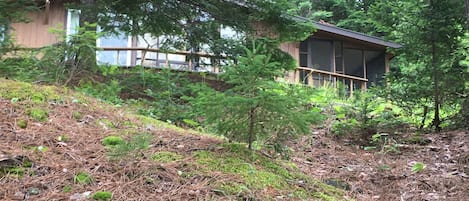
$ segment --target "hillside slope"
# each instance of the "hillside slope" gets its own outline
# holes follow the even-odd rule
[[[268,158],[261,154],[248,151],[244,145],[224,143],[222,139],[207,135],[174,127],[152,119],[132,114],[122,108],[110,106],[67,89],[48,86],[40,86],[8,80],[0,79],[0,200],[108,200],[110,194],[113,200],[242,200],[248,199],[265,200],[347,200],[343,192],[304,175],[293,163]]]

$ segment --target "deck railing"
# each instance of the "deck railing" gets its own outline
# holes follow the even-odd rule
[[[166,51],[156,48],[132,47],[101,47],[97,52],[114,52],[114,54],[112,63],[123,66],[133,66],[139,65],[147,67],[169,67],[175,70],[203,72],[208,72],[217,74],[220,73],[220,66],[227,65],[227,57],[224,55],[218,55],[210,53],[183,51]],[[353,91],[357,89],[366,90],[368,79],[360,77],[333,72],[303,67],[297,67],[294,72],[293,77],[291,76],[287,79],[291,82],[300,83],[311,86],[330,86],[337,87],[340,83],[347,88],[349,94],[353,94]],[[171,59],[170,57],[178,56],[178,55],[183,57],[178,59]],[[124,65],[121,63],[123,57],[126,57]]]
[[[367,86],[368,79],[360,77],[332,72],[321,70],[303,67],[298,67],[295,71],[293,81],[297,83],[300,82],[310,86],[330,86],[337,87],[340,82],[348,89],[350,94],[353,94],[353,91],[358,88],[364,91],[366,90]]]
[[[101,61],[105,60],[109,63],[124,66],[134,66],[139,65],[147,67],[169,67],[175,70],[196,71],[204,71],[214,73],[220,73],[220,66],[227,64],[227,57],[224,55],[218,55],[210,53],[196,52],[175,50],[167,51],[157,48],[131,47],[101,47],[98,51],[98,60]],[[100,58],[99,52],[105,53],[109,52],[113,55],[110,62],[108,58]],[[103,57],[110,56],[108,55],[100,55]],[[178,57],[180,58],[173,58]]]

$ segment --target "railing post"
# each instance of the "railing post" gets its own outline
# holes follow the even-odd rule
[[[307,79],[308,79],[308,84],[309,86],[313,86],[313,71],[309,71]]]
[[[300,81],[300,70],[299,69],[295,69],[294,83],[299,83]]]
[[[353,94],[353,87],[354,89],[353,85],[353,81],[354,80],[350,79],[350,87],[349,85],[350,89],[349,88],[350,92],[350,96],[354,95]]]
[[[147,51],[146,50],[142,50],[142,57],[141,62],[141,66],[144,66],[144,64],[146,57],[146,53]]]
[[[120,63],[120,50],[117,50],[117,55],[116,59],[117,59],[116,65],[118,65],[119,67]]]
[[[169,64],[170,66],[169,60],[169,56],[167,51],[165,54],[165,63],[166,67],[170,68],[170,67]]]

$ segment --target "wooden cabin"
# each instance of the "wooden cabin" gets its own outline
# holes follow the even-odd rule
[[[401,45],[383,40],[379,38],[353,31],[341,28],[326,23],[314,22],[313,23],[317,31],[304,41],[286,43],[281,45],[281,49],[293,56],[298,62],[298,68],[293,72],[289,72],[285,79],[293,83],[301,83],[314,86],[336,86],[340,83],[351,91],[355,89],[365,89],[370,86],[382,83],[384,74],[390,71],[389,63],[394,54],[388,52],[388,48],[400,48]]]
[[[382,83],[384,73],[389,72],[389,62],[394,56],[386,50],[390,48],[400,48],[400,45],[361,33],[341,28],[326,23],[312,22],[317,29],[310,37],[303,41],[283,43],[280,48],[290,54],[298,61],[298,67],[295,71],[286,73],[286,80],[292,83],[301,83],[312,86],[336,86],[340,84],[352,92],[355,89],[365,89],[372,85]],[[134,37],[121,34],[119,35],[105,36],[98,39],[97,44],[101,49],[97,54],[97,61],[103,64],[107,64],[123,66],[131,66],[142,65],[148,67],[168,66],[174,69],[196,71],[205,71],[219,73],[219,68],[211,64],[214,55],[210,54],[186,51],[161,52],[159,48],[164,37],[154,38],[148,35]],[[20,46],[32,48],[38,48],[58,42],[58,38],[47,30],[54,28],[64,29],[68,35],[76,32],[76,28],[79,24],[79,11],[66,9],[63,4],[72,0],[40,0],[45,3],[40,12],[30,13],[31,23],[16,23],[11,25],[10,32]],[[192,59],[196,56],[197,60]]]
[[[28,17],[31,21],[28,23],[12,23],[8,29],[10,37],[12,37],[18,45],[28,48],[39,48],[59,42],[59,38],[48,30],[52,29],[62,29],[67,31],[67,34],[71,34],[73,29],[77,26],[79,22],[77,17],[78,13],[75,11],[65,9],[64,4],[67,3],[74,2],[71,0],[37,0],[40,10],[36,12],[31,12]]]

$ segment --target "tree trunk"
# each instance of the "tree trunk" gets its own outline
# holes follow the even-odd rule
[[[434,114],[433,125],[435,126],[435,130],[440,133],[441,129],[440,124],[441,122],[439,114],[440,106],[440,100],[439,81],[440,83],[439,76],[439,70],[437,66],[437,55],[436,44],[435,27],[432,26],[431,32],[432,62],[433,80],[434,110]],[[432,10],[434,5],[432,0],[429,0],[429,4]]]
[[[468,31],[469,29],[469,0],[465,0],[466,15],[466,23],[468,24],[466,24]]]
[[[254,137],[254,128],[255,118],[254,111],[255,113],[255,109],[254,107],[250,109],[249,114],[249,132],[248,147],[251,151],[252,149],[252,144]]]

